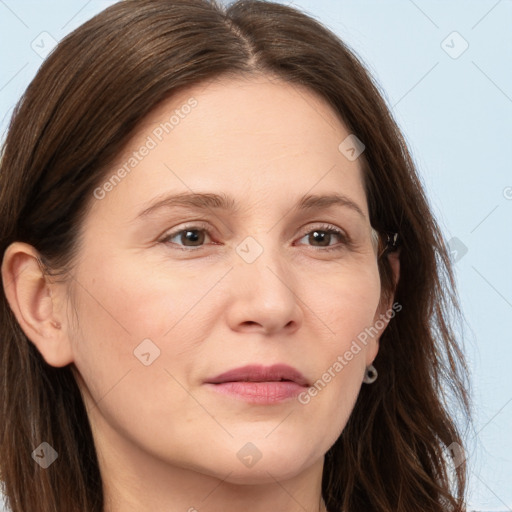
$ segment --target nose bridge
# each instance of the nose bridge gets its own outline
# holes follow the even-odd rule
[[[275,238],[275,232],[266,232],[262,229],[260,232],[246,237],[236,247],[236,255],[234,267],[234,278],[238,283],[237,299],[235,308],[237,323],[257,323],[263,326],[268,330],[274,330],[299,320],[299,307],[297,297],[294,291],[294,279],[292,270],[285,260],[284,250]]]
[[[251,279],[253,275],[260,279],[266,276],[272,276],[283,286],[282,280],[286,279],[285,275],[290,273],[284,269],[289,269],[284,260],[285,256],[283,248],[279,246],[279,242],[275,240],[272,233],[266,233],[262,230],[259,234],[246,236],[236,247],[237,259],[236,266],[241,274],[246,279]]]

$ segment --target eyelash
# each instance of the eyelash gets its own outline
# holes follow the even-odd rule
[[[323,224],[304,233],[300,238],[301,239],[315,231],[319,231],[326,234],[337,235],[341,241],[341,243],[331,246],[320,247],[312,246],[315,249],[324,252],[329,252],[335,250],[339,251],[353,245],[349,236],[339,229],[330,224]],[[169,241],[171,239],[184,232],[191,231],[204,231],[207,235],[211,237],[209,229],[205,226],[200,224],[195,224],[193,225],[185,226],[180,229],[165,235],[159,242],[170,246],[175,245],[180,245]],[[173,248],[185,252],[191,252],[201,250],[204,246],[204,245],[195,247],[183,246],[179,246],[188,248]]]

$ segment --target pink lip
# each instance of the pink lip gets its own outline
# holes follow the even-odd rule
[[[218,392],[236,397],[251,403],[269,404],[295,397],[307,387],[308,383],[304,376],[297,370],[287,365],[277,364],[272,366],[250,365],[230,370],[208,380],[204,382]]]

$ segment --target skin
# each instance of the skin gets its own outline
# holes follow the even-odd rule
[[[105,484],[106,512],[236,511],[320,511],[323,457],[341,433],[353,409],[366,369],[377,355],[381,329],[307,405],[293,399],[269,405],[253,404],[214,392],[204,384],[205,379],[242,365],[285,363],[298,369],[311,383],[319,379],[360,334],[392,306],[379,303],[381,289],[359,159],[350,162],[337,147],[350,134],[325,101],[308,91],[267,76],[218,80],[190,88],[162,104],[146,118],[107,178],[141,147],[157,127],[193,96],[198,104],[102,199],[91,198],[91,208],[81,228],[82,246],[71,276],[61,283],[41,274],[34,247],[16,241],[7,249],[2,266],[3,282],[14,282],[5,292],[21,327],[49,364],[58,367],[72,364],[85,399]],[[238,212],[181,207],[161,208],[139,219],[137,215],[168,194],[191,192],[227,193],[240,203]],[[344,205],[296,213],[292,208],[303,194],[327,194],[342,193],[360,207],[362,215]],[[346,232],[353,242],[349,246],[334,234],[326,244],[337,249],[330,251],[309,234],[326,223]],[[235,249],[250,235],[263,252],[250,264]],[[145,366],[133,352],[147,338],[161,353]],[[236,455],[248,441],[256,447],[262,458],[249,468]],[[198,245],[175,232],[198,223],[209,231]],[[389,255],[397,280],[399,272],[398,257]],[[243,246],[253,255],[256,246]]]

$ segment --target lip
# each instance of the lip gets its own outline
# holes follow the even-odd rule
[[[306,379],[297,369],[285,364],[276,364],[271,366],[251,365],[233,369],[206,380],[204,384],[216,391],[251,403],[268,404],[277,403],[295,397],[306,389],[309,385]]]

